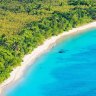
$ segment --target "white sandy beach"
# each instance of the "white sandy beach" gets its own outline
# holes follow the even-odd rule
[[[69,32],[64,32],[61,34],[57,36],[54,36],[49,39],[46,40],[43,45],[37,47],[32,53],[27,55],[23,58],[23,62],[20,64],[22,65],[14,69],[11,73],[9,78],[3,82],[0,86],[0,96],[2,96],[2,92],[5,88],[6,90],[7,85],[10,85],[11,83],[16,81],[20,79],[24,74],[24,73],[29,65],[33,64],[34,60],[46,51],[48,50],[50,45],[54,45],[58,39],[59,40],[61,37],[65,37],[64,36],[79,32],[89,28],[96,27],[96,21],[91,23],[90,23],[77,28],[72,28],[74,29],[67,31]]]

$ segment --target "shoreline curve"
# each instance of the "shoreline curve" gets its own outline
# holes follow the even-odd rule
[[[29,54],[24,56],[23,61],[21,64],[21,66],[19,66],[14,69],[13,70],[10,74],[10,77],[1,84],[0,85],[0,96],[5,96],[3,95],[4,89],[6,89],[8,87],[10,87],[11,83],[13,85],[12,81],[13,82],[16,82],[20,80],[23,76],[26,71],[28,66],[32,65],[37,58],[44,53],[49,49],[50,49],[50,44],[52,48],[53,46],[56,42],[57,41],[61,38],[65,36],[80,32],[81,31],[88,29],[93,28],[95,27],[96,29],[96,21],[93,22],[89,23],[85,25],[75,28],[71,29],[73,30],[65,31],[57,36],[54,36],[46,40],[45,40],[43,44],[34,49],[34,51],[33,51]]]

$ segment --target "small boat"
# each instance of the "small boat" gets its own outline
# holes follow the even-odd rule
[[[61,49],[58,53],[64,53],[69,50],[65,50]]]
[[[63,49],[58,52],[60,53],[64,53],[65,51]]]

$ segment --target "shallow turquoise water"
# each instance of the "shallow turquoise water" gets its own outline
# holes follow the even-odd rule
[[[11,88],[7,90],[6,95],[9,96],[96,96],[96,29],[92,28],[94,29],[87,30],[87,31],[74,36],[70,36],[64,40],[63,40],[60,42],[53,48],[48,52],[41,56],[35,63],[32,67],[30,67],[24,76],[24,77],[16,86]],[[61,50],[65,51],[63,53],[59,53],[60,49]]]

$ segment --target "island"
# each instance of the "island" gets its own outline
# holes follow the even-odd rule
[[[0,3],[0,91],[2,91],[4,87],[10,83],[17,80],[24,72],[26,68],[27,67],[39,56],[47,50],[50,46],[50,45],[54,45],[54,43],[62,37],[66,36],[67,35],[75,33],[89,28],[96,27],[96,1],[94,0],[1,0]]]

